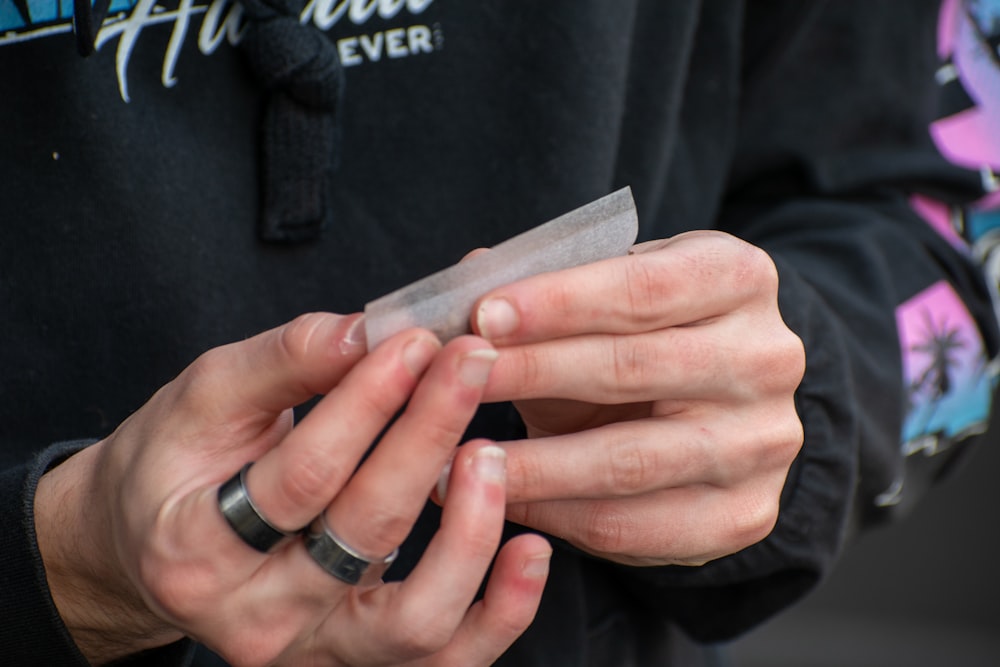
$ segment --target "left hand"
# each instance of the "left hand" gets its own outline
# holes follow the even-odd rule
[[[513,400],[527,426],[529,440],[508,443],[508,519],[559,537],[594,555],[630,565],[701,564],[748,547],[767,536],[776,522],[780,495],[789,468],[801,446],[804,433],[792,399],[806,367],[802,342],[785,326],[777,305],[778,274],[769,256],[760,249],[721,232],[701,231],[636,246],[629,256],[522,280],[487,294],[473,311],[473,329],[501,350],[486,391],[486,401]]]
[[[67,629],[90,664],[99,665],[189,636],[203,643],[234,665],[491,665],[530,624],[542,594],[550,549],[539,536],[519,535],[499,549],[505,508],[503,457],[485,441],[467,443],[456,456],[441,523],[423,556],[403,581],[349,585],[316,563],[301,539],[285,540],[263,554],[232,530],[219,508],[218,488],[248,461],[255,461],[244,481],[258,511],[286,532],[295,532],[319,516],[361,554],[386,554],[405,539],[479,402],[495,355],[484,341],[465,335],[442,347],[430,332],[410,328],[366,353],[358,338],[358,317],[311,313],[266,333],[205,352],[104,440],[78,453],[42,476],[35,499],[35,525],[50,592]],[[322,395],[301,423],[293,425],[292,408],[317,395]],[[482,600],[472,603],[489,571]]]

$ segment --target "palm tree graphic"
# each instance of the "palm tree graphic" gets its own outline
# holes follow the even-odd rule
[[[943,398],[952,390],[954,373],[961,364],[957,353],[968,345],[957,327],[950,327],[946,317],[937,325],[929,309],[924,309],[923,314],[924,325],[922,339],[909,348],[911,352],[926,356],[927,364],[920,376],[909,386],[908,396],[911,406],[929,403],[930,409],[924,420],[920,433],[926,434]],[[935,437],[930,454],[936,453],[939,448],[939,437]]]

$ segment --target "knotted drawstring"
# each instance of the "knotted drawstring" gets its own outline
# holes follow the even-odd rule
[[[331,179],[339,146],[337,115],[344,84],[343,72],[335,46],[317,27],[299,22],[305,0],[241,0],[249,20],[241,45],[251,68],[267,92],[260,136],[260,157],[262,189],[259,234],[264,240],[291,242],[313,239],[329,224]]]
[[[331,218],[330,193],[339,140],[337,114],[344,84],[343,72],[335,46],[318,28],[300,22],[299,16],[306,0],[241,0],[248,22],[240,45],[253,72],[267,93],[260,131],[259,159],[261,186],[258,231],[260,237],[266,241],[293,242],[315,239]],[[86,57],[94,51],[96,38],[110,5],[110,0],[97,0],[92,8],[89,0],[74,0],[74,29],[79,52]]]

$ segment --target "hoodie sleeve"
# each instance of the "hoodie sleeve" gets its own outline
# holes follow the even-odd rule
[[[43,451],[29,463],[0,471],[0,594],[0,648],[0,665],[86,667],[90,664],[77,647],[60,617],[49,591],[44,567],[36,539],[33,510],[35,491],[41,475],[89,443],[80,441],[55,445]],[[119,667],[182,667],[189,664],[192,651],[192,642],[182,641],[114,663]]]
[[[904,2],[860,1],[748,3],[744,40],[744,76],[737,144],[728,192],[719,220],[719,227],[766,249],[774,259],[780,276],[779,305],[786,322],[804,341],[808,368],[795,399],[805,432],[804,446],[787,479],[777,524],[770,537],[746,550],[698,568],[667,567],[623,572],[626,585],[651,606],[673,618],[696,640],[715,641],[734,637],[800,598],[828,573],[852,533],[902,516],[986,429],[991,409],[997,336],[993,307],[974,249],[951,223],[959,218],[952,204],[976,197],[978,179],[944,161],[928,131],[938,109],[937,1]]]

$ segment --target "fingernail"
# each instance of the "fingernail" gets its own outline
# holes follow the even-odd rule
[[[429,339],[425,336],[421,336],[407,343],[403,351],[403,361],[407,368],[415,375],[419,376],[426,368],[440,347],[436,340]]]
[[[350,327],[343,338],[340,343],[340,349],[343,355],[348,355],[354,354],[365,349],[367,344],[366,341],[365,316],[360,316]]]
[[[550,551],[547,553],[535,556],[527,560],[522,567],[522,573],[525,577],[532,578],[542,578],[548,575],[550,559],[552,552]]]
[[[471,351],[460,360],[459,367],[459,377],[464,384],[470,387],[481,387],[485,385],[495,362],[499,355],[496,350],[485,348]]]
[[[502,298],[493,298],[485,301],[480,305],[477,314],[477,327],[481,336],[487,339],[496,339],[511,334],[517,327],[519,323],[518,314],[510,302]]]
[[[506,464],[506,451],[495,445],[487,445],[478,450],[473,456],[472,461],[476,473],[479,479],[501,483],[505,482]]]
[[[439,476],[436,488],[436,492],[439,500],[442,504],[444,502],[446,497],[453,461],[449,460],[443,468]]]

